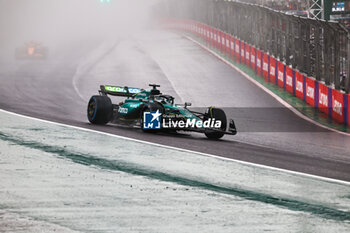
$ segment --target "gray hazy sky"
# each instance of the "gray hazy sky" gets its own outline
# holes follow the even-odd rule
[[[152,5],[157,0],[110,0],[110,3],[100,3],[100,0],[0,0],[0,48],[21,44],[29,40],[36,40],[51,43],[55,43],[72,40],[85,40],[96,37],[108,37],[131,32],[143,27],[149,22],[150,10]]]

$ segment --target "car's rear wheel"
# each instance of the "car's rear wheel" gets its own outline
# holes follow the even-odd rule
[[[112,119],[113,113],[113,106],[110,98],[106,96],[102,96],[96,95],[90,98],[88,105],[87,112],[88,120],[93,124],[98,124],[102,125],[106,124]]]
[[[217,108],[211,108],[213,107],[209,108],[206,117],[205,115],[205,120],[209,119],[213,119],[221,121],[221,125],[220,129],[223,131],[226,131],[227,125],[227,120],[225,112],[221,109]],[[224,133],[220,132],[213,131],[209,129],[205,132],[205,135],[210,139],[219,139],[224,136]]]

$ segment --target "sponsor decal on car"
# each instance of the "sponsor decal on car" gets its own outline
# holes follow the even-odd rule
[[[113,86],[105,86],[105,90],[113,92],[118,92],[127,93],[127,92],[123,87]]]
[[[138,88],[128,88],[128,91],[126,88],[117,86],[110,86],[106,85],[105,88],[105,90],[112,92],[126,93],[128,92],[132,94],[135,94],[140,92],[142,91]]]
[[[118,110],[119,113],[127,114],[128,112],[128,108],[126,108],[120,107]]]
[[[141,90],[137,88],[128,88],[129,92],[130,93],[135,94],[140,92]]]

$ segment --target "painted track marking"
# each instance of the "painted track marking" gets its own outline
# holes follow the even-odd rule
[[[41,119],[23,115],[21,114],[11,112],[6,110],[0,109],[0,113],[1,112],[28,119],[39,121],[45,123],[47,123],[65,127],[71,128],[88,132],[91,132],[100,134],[117,138],[135,142],[156,146],[168,149],[180,151],[195,154],[214,158],[222,160],[235,162],[240,164],[266,169],[283,172],[294,175],[298,175],[301,176],[325,181],[335,183],[346,185],[350,185],[350,182],[336,179],[330,178],[299,172],[269,166],[265,165],[257,164],[249,162],[237,160],[236,159],[228,158],[223,157],[206,153],[189,150],[160,144],[141,140],[113,134],[99,131],[70,125]]]

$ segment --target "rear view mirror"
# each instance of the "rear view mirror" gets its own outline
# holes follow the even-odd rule
[[[189,102],[185,102],[184,106],[185,104],[185,108],[188,108],[186,107],[193,105]]]

